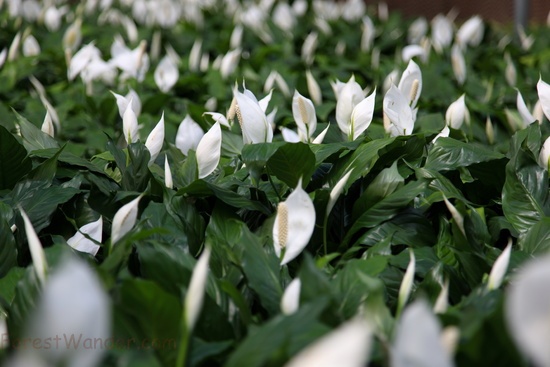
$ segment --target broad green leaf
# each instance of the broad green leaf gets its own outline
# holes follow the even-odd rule
[[[31,170],[32,166],[31,160],[27,156],[27,151],[7,129],[0,125],[0,190],[6,189],[10,189],[26,174]]]
[[[57,170],[58,158],[64,149],[65,145],[59,149],[57,153],[50,158],[46,159],[46,160],[36,167],[28,174],[27,179],[32,180],[45,181],[51,183],[54,178],[55,178]]]
[[[550,246],[550,217],[542,217],[541,220],[532,226],[524,233],[524,237],[520,239],[519,245],[522,250],[529,254],[536,255],[541,254],[548,253]]]
[[[18,124],[20,128],[20,132],[23,139],[23,143],[28,152],[41,149],[55,148],[59,148],[59,144],[55,139],[43,132],[37,127],[30,122],[14,110],[13,111],[17,118]]]
[[[295,188],[301,178],[304,185],[307,185],[315,169],[315,156],[307,145],[303,143],[287,143],[278,149],[267,161],[267,167],[269,171],[269,174],[273,174],[279,179],[284,182],[290,187]]]
[[[450,138],[438,138],[429,152],[426,163],[425,168],[437,171],[455,170],[459,167],[466,167],[476,163],[484,162],[504,158],[502,154],[473,143],[466,143]]]
[[[30,155],[32,157],[46,158],[47,159],[51,158],[58,153],[58,161],[64,163],[68,165],[79,167],[80,169],[84,168],[91,172],[99,174],[105,174],[103,171],[85,159],[79,157],[69,152],[63,150],[59,154],[59,149],[55,148],[51,148],[47,149],[33,150]],[[110,155],[109,151],[105,153]]]

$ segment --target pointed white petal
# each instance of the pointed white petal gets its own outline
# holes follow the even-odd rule
[[[351,117],[351,127],[353,134],[352,139],[354,140],[358,138],[370,125],[372,121],[374,112],[375,102],[376,88],[371,95],[370,95],[354,107]]]
[[[203,137],[197,147],[196,156],[198,167],[198,177],[201,179],[212,173],[218,165],[221,155],[221,149],[222,137],[220,124],[215,123]]]
[[[283,314],[288,315],[295,313],[299,307],[299,300],[300,296],[301,282],[299,278],[294,278],[288,285],[285,290],[281,299],[281,310]]]
[[[250,97],[236,90],[234,91],[241,117],[240,120],[243,137],[244,144],[252,144],[266,142],[270,142],[269,137],[269,129],[272,135],[271,127],[268,123],[264,112],[256,101]]]
[[[463,85],[465,81],[467,73],[466,64],[462,50],[458,44],[454,44],[451,50],[451,59],[453,71],[455,77],[457,81],[460,85]]]
[[[342,193],[352,172],[353,172],[353,168],[345,174],[337,183],[333,188],[330,193],[329,200],[328,202],[325,216],[328,217],[331,211],[336,203],[337,200]]]
[[[490,273],[488,282],[487,286],[488,290],[494,290],[499,288],[502,283],[508,267],[510,259],[512,245],[512,241],[513,240],[509,239],[508,245],[494,263]]]
[[[155,82],[158,87],[161,91],[165,93],[169,91],[176,83],[179,77],[179,71],[176,63],[169,56],[165,56],[159,63],[155,70],[154,75]]]
[[[433,312],[437,314],[440,313],[445,313],[448,307],[448,299],[449,287],[449,283],[448,278],[443,285],[434,305]]]
[[[545,82],[540,78],[537,84],[537,89],[540,102],[542,106],[542,109],[547,119],[550,120],[550,85]]]
[[[539,155],[538,164],[543,168],[547,170],[550,166],[550,137],[545,140],[545,141],[540,151]]]
[[[189,331],[193,330],[194,326],[200,315],[205,292],[209,266],[209,261],[211,250],[210,246],[206,246],[194,268],[185,298],[185,320]]]
[[[390,136],[408,135],[412,134],[414,127],[413,111],[410,108],[408,99],[401,93],[399,89],[392,85],[386,94],[383,101],[383,110],[390,122],[389,126]]]
[[[47,111],[41,128],[42,131],[52,137],[54,137],[55,133],[55,132],[52,119],[50,114],[49,111]]]
[[[139,204],[140,199],[142,198],[144,194],[140,194],[138,197],[121,207],[116,213],[113,219],[112,223],[111,238],[111,242],[113,245],[117,242],[131,230],[135,224],[137,219]]]
[[[164,165],[165,173],[165,185],[168,189],[172,189],[173,187],[173,180],[171,171],[168,160],[167,155],[165,155],[165,167]]]
[[[131,107],[132,101],[130,100],[126,109],[123,115],[123,131],[127,145],[139,141],[139,128],[137,119],[136,115]]]
[[[119,115],[122,119],[125,112],[129,102],[126,97],[111,91],[111,93],[116,99]]]
[[[313,76],[310,70],[306,70],[306,80],[307,84],[308,92],[313,102],[317,105],[321,105],[322,103],[322,93],[319,85]]]
[[[460,129],[460,128],[466,119],[467,111],[465,100],[465,96],[464,94],[455,101],[449,106],[445,115],[446,125],[454,129]]]
[[[420,69],[418,65],[412,60],[410,60],[407,67],[402,75],[399,83],[398,88],[404,96],[408,97],[411,108],[415,108],[418,100],[420,96],[422,89],[422,74]]]
[[[321,144],[323,141],[326,134],[327,133],[330,126],[330,124],[328,124],[326,128],[320,133],[318,135],[312,142],[314,144]]]
[[[102,238],[103,222],[101,215],[97,221],[89,223],[81,227],[72,237],[67,240],[67,244],[78,251],[88,253],[95,257],[100,247],[96,242],[101,243]],[[84,234],[88,235],[93,241],[87,238]]]
[[[312,135],[315,131],[317,126],[317,119],[314,106],[312,101],[304,97],[296,90],[295,90],[292,103],[292,110],[293,116],[298,128],[299,135],[306,141],[310,139]]]
[[[440,133],[436,135],[432,141],[432,143],[434,143],[436,142],[438,138],[443,137],[449,137],[450,132],[450,128],[446,125],[441,131]]]
[[[367,322],[360,318],[356,318],[343,324],[339,327],[311,344],[301,351],[284,366],[287,367],[332,367],[336,366],[357,367],[361,367],[366,365],[370,354],[372,332]]]
[[[403,309],[409,298],[411,293],[414,282],[415,266],[415,262],[416,262],[414,253],[412,249],[410,249],[410,261],[407,268],[404,276],[400,286],[398,297],[398,313]]]
[[[266,112],[270,101],[272,97],[273,90],[271,89],[267,95],[265,97],[258,101],[258,103],[260,107],[264,113]],[[256,99],[256,97],[250,91],[245,89],[245,94],[252,98],[252,99]]]
[[[299,142],[301,141],[300,137],[297,133],[290,129],[282,126],[281,131],[283,138],[286,142],[295,143]]]
[[[151,132],[146,140],[145,145],[150,152],[150,156],[149,165],[152,165],[158,156],[162,148],[164,141],[165,130],[164,123],[164,112],[163,112],[160,120],[155,127]]]
[[[210,115],[214,121],[220,123],[220,125],[227,126],[225,127],[231,128],[231,127],[227,119],[223,114],[215,112],[206,112],[203,114],[208,115]]]
[[[176,147],[185,155],[189,154],[188,153],[189,149],[196,150],[198,145],[200,141],[204,135],[203,131],[199,124],[192,119],[188,114],[180,124],[177,131],[175,142]]]
[[[448,209],[451,214],[453,219],[461,232],[462,232],[465,237],[466,235],[464,225],[464,218],[463,216],[449,200],[445,197],[444,196],[444,201]]]
[[[352,77],[341,90],[337,98],[336,113],[336,118],[339,128],[346,136],[350,136],[351,125],[350,127],[352,113],[354,108],[358,104],[364,99],[364,95],[363,91],[357,82]]]
[[[21,215],[24,221],[25,231],[27,236],[29,248],[35,272],[38,278],[43,285],[46,279],[46,274],[48,266],[46,260],[45,254],[41,243],[38,237],[30,220],[24,210],[20,209]]]

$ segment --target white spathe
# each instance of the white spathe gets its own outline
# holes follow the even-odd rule
[[[209,246],[205,246],[205,248],[194,268],[192,274],[185,298],[185,321],[189,332],[192,331],[199,317],[202,307],[208,276],[210,253],[211,255],[211,249]]]
[[[162,148],[164,142],[165,130],[164,115],[163,111],[161,118],[155,127],[151,132],[146,140],[145,145],[149,151],[150,155],[149,166],[153,164],[157,158]]]
[[[113,219],[112,223],[111,238],[111,242],[113,245],[117,242],[131,230],[135,224],[137,219],[139,204],[140,199],[145,195],[142,192],[139,196],[123,206],[117,211]]]
[[[395,85],[391,85],[383,100],[383,110],[390,123],[386,131],[392,136],[411,135],[414,128],[414,116],[413,111],[409,105],[409,101]]]
[[[198,145],[200,141],[204,135],[203,131],[199,124],[192,119],[188,114],[182,121],[179,126],[176,134],[175,145],[184,155],[188,155],[189,149],[196,150]]]
[[[79,228],[79,230],[72,237],[67,240],[67,244],[76,250],[87,253],[91,254],[92,256],[96,255],[100,247],[97,243],[101,243],[102,239],[103,222],[102,215],[98,220],[89,223]],[[84,236],[87,235],[88,237]]]
[[[221,154],[222,135],[220,123],[215,123],[202,138],[197,147],[196,153],[196,157],[198,168],[198,177],[201,179],[211,174],[216,168],[220,160]]]

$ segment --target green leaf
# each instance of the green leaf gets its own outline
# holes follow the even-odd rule
[[[25,269],[18,267],[12,267],[7,274],[3,274],[2,278],[0,278],[0,296],[6,304],[11,304],[15,296],[15,291],[18,283],[25,273]]]
[[[58,153],[58,161],[69,165],[78,167],[82,170],[84,168],[91,172],[105,175],[105,172],[100,169],[85,159],[79,157],[71,153],[64,150],[60,152],[60,150],[56,148],[52,148],[48,149],[33,150],[30,154],[31,157],[36,157],[49,159]],[[105,154],[110,154],[109,152],[105,152]]]
[[[519,240],[520,249],[524,251],[529,254],[536,255],[541,254],[548,253],[550,246],[550,217],[542,217],[541,220],[532,226],[525,232],[525,236]]]
[[[51,183],[55,177],[57,170],[58,158],[64,149],[65,145],[59,149],[57,153],[52,156],[52,157],[47,159],[38,166],[36,167],[29,173],[27,178],[30,180],[46,181]]]
[[[2,126],[0,126],[0,190],[6,189],[10,189],[26,174],[32,169],[32,164],[30,159],[28,159],[26,150],[8,130]]]
[[[465,167],[477,163],[500,159],[504,157],[502,154],[486,148],[480,145],[472,143],[466,143],[450,138],[438,138],[429,152],[426,163],[425,168],[437,171],[455,170],[459,167]]]
[[[47,134],[43,132],[29,121],[14,110],[13,111],[17,117],[19,128],[20,126],[20,132],[23,139],[23,143],[28,152],[41,149],[55,148],[59,148],[59,145],[56,140]]]
[[[284,182],[290,187],[295,188],[300,178],[302,178],[303,185],[307,185],[315,169],[315,156],[306,143],[287,143],[278,149],[267,161],[267,167],[270,173],[274,174],[279,179]]]

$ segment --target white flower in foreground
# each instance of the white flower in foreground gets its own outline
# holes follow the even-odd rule
[[[400,286],[398,297],[397,314],[398,315],[400,314],[408,300],[410,296],[414,282],[415,266],[415,262],[416,262],[414,253],[412,249],[410,249],[410,260]]]
[[[542,109],[546,118],[550,120],[550,85],[545,82],[540,78],[537,84],[537,88],[538,94]]]
[[[301,141],[308,142],[312,138],[317,126],[317,119],[314,105],[312,101],[304,97],[296,90],[295,90],[292,102],[292,113],[298,129],[298,134]]]
[[[307,84],[308,92],[313,102],[317,105],[323,104],[322,103],[322,95],[321,90],[319,85],[313,76],[310,70],[306,70],[306,80]]]
[[[166,154],[165,156],[165,164],[164,168],[165,176],[165,185],[168,189],[172,189],[173,187],[173,180],[171,171],[167,156]]]
[[[164,113],[163,111],[161,118],[155,127],[151,132],[146,140],[145,145],[150,152],[150,156],[149,165],[152,165],[157,158],[163,146],[165,133]]]
[[[220,123],[215,123],[202,138],[197,147],[196,152],[196,157],[198,168],[198,176],[200,180],[213,172],[219,163],[221,155],[221,151],[222,135]]]
[[[285,290],[281,299],[281,305],[280,305],[282,313],[286,315],[290,315],[294,313],[298,310],[299,306],[300,293],[301,287],[301,282],[299,278],[295,278],[288,284]]]
[[[88,253],[95,257],[100,247],[97,243],[101,243],[102,239],[103,221],[101,215],[98,220],[87,224],[81,227],[72,237],[67,240],[67,244],[76,250],[83,252]],[[86,235],[92,239],[91,240],[84,235]]]
[[[449,106],[445,115],[446,125],[454,129],[460,129],[460,128],[464,122],[469,120],[469,113],[466,106],[465,101],[465,96],[464,94],[461,96]]]
[[[203,131],[199,124],[192,119],[188,114],[182,121],[179,126],[176,134],[175,145],[184,155],[188,155],[188,151],[191,149],[196,151],[198,145],[204,135]]]
[[[392,349],[390,366],[395,367],[408,367],[412,366],[433,367],[452,367],[453,363],[448,351],[444,347],[441,337],[441,328],[437,319],[434,315],[425,301],[419,300],[410,305],[405,309],[397,327],[396,336]]]
[[[444,48],[448,47],[451,43],[453,38],[453,27],[452,23],[448,18],[441,14],[438,14],[432,19],[431,24],[431,35],[432,43],[434,48],[438,53],[442,52]]]
[[[22,208],[20,208],[20,212],[22,217],[24,221],[24,225],[26,234],[28,240],[28,244],[34,268],[37,277],[43,285],[46,279],[46,274],[48,267],[44,251],[41,243],[29,218]]]
[[[548,285],[550,281],[550,256],[546,256],[532,260],[523,267],[511,282],[505,298],[505,314],[511,337],[515,340],[517,347],[532,361],[534,366],[550,366],[550,330],[550,289]]]
[[[210,246],[205,246],[204,250],[194,267],[190,282],[187,291],[184,304],[185,306],[185,321],[189,332],[193,330],[194,326],[199,318],[202,307],[208,274],[209,265],[209,261],[211,250]]]
[[[26,37],[23,43],[22,51],[24,56],[28,57],[32,56],[36,56],[40,54],[41,50],[40,46],[38,42],[34,36],[30,35]]]
[[[112,223],[111,238],[111,242],[113,245],[117,242],[131,230],[135,224],[137,219],[139,204],[140,199],[145,195],[142,192],[138,197],[121,207],[116,213],[113,219]]]
[[[137,117],[132,107],[132,101],[130,100],[125,111],[123,115],[123,133],[127,144],[136,143],[139,139],[139,128],[138,124]]]
[[[538,164],[543,168],[547,170],[549,169],[550,165],[550,137],[545,140],[545,141],[540,151],[539,155]]]
[[[460,85],[463,85],[465,81],[467,72],[466,69],[466,64],[462,50],[458,44],[454,44],[451,50],[451,57],[452,67],[455,78]]]
[[[244,144],[251,144],[267,142],[271,142],[273,138],[273,132],[272,128],[268,122],[264,111],[254,95],[250,91],[246,90],[242,93],[235,89],[234,94],[236,101],[236,107],[235,111],[241,128]]]
[[[300,179],[297,186],[293,192],[289,195],[285,201],[279,203],[273,229],[273,242],[276,255],[280,258],[283,251],[283,256],[281,261],[281,265],[285,265],[298,256],[307,245],[314,230],[316,213],[311,199],[307,193],[302,189],[302,180]]]
[[[325,217],[328,217],[335,204],[339,197],[342,193],[352,172],[353,172],[353,168],[345,174],[337,183],[333,188],[330,193],[329,200],[327,206]]]
[[[386,130],[391,136],[410,135],[414,128],[414,118],[413,111],[410,106],[408,98],[404,96],[400,90],[393,85],[392,84],[385,96],[383,102],[383,111],[389,122],[388,126],[385,126]]]
[[[512,241],[513,240],[509,239],[507,247],[503,250],[501,254],[494,263],[490,273],[488,282],[487,287],[488,290],[494,290],[499,288],[502,283],[508,267],[510,259],[512,245]]]
[[[82,261],[71,257],[62,262],[60,267],[49,277],[44,287],[28,329],[28,335],[45,342],[59,336],[62,340],[58,347],[40,349],[32,348],[21,350],[22,354],[33,354],[46,365],[51,366],[63,365],[70,367],[91,367],[98,366],[108,348],[105,344],[110,337],[111,313],[110,299],[103,288],[97,275]]]
[[[419,98],[422,91],[422,74],[420,69],[418,65],[412,60],[410,60],[407,67],[401,76],[398,88],[404,96],[408,96],[410,106],[413,110],[416,106]]]
[[[306,347],[288,362],[284,367],[332,367],[336,366],[357,367],[362,367],[366,365],[370,355],[372,330],[364,319],[358,317],[343,324],[333,331],[327,334]]]
[[[167,55],[162,58],[154,72],[154,79],[157,86],[163,93],[167,93],[176,83],[179,77],[179,71],[177,65],[171,57]]]
[[[483,37],[484,31],[484,26],[483,21],[481,17],[476,15],[467,20],[459,29],[456,35],[456,39],[458,44],[463,50],[466,45],[474,46],[478,46],[481,42]]]
[[[536,121],[536,119],[531,113],[528,109],[522,96],[520,91],[518,89],[517,94],[516,103],[518,111],[522,119],[526,126]]]
[[[46,113],[43,123],[41,127],[41,131],[47,134],[52,137],[54,137],[55,133],[55,131],[52,119],[50,114],[48,110]]]

